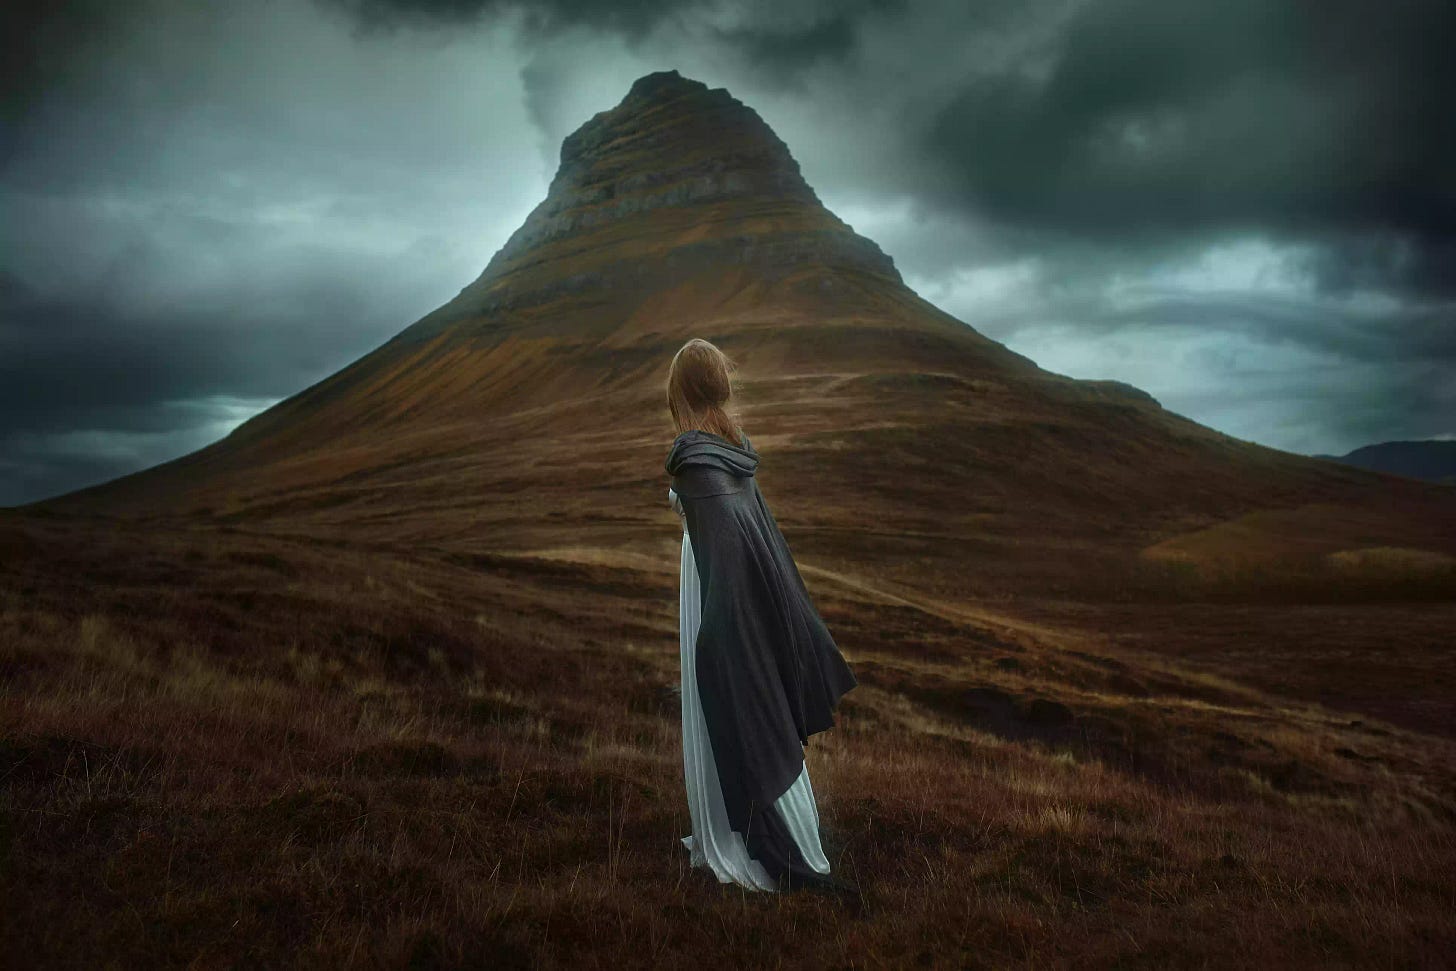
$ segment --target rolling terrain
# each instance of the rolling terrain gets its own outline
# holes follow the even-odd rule
[[[778,136],[728,92],[659,71],[568,137],[549,194],[461,294],[357,361],[180,460],[0,515],[0,771],[6,778],[5,946],[32,964],[222,965],[297,962],[313,966],[680,966],[712,952],[731,964],[837,966],[1437,966],[1456,945],[1456,676],[1456,496],[1450,488],[1271,449],[1199,426],[1132,387],[1050,373],[918,297],[880,249],[822,206]],[[678,838],[691,830],[681,780],[676,589],[680,523],[666,503],[670,427],[663,389],[671,353],[694,335],[713,340],[737,362],[739,411],[763,458],[759,479],[821,612],[861,682],[807,752],[830,860],[858,895],[754,897],[688,868]]]

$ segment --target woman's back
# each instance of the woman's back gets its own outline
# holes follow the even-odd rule
[[[714,433],[691,429],[675,438],[665,464],[681,508],[699,590],[700,624],[691,647],[703,717],[716,762],[731,828],[744,834],[749,851],[777,879],[788,869],[808,873],[785,819],[770,810],[804,772],[803,746],[813,734],[833,727],[833,713],[842,695],[858,684],[812,602],[754,476],[761,459],[748,440],[741,447]]]
[[[825,871],[810,865],[818,830],[802,749],[811,735],[833,727],[833,713],[841,697],[858,683],[814,607],[755,477],[760,458],[736,417],[729,413],[734,363],[714,344],[694,337],[677,350],[667,370],[667,403],[677,434],[664,464],[673,481],[668,495],[684,517],[682,610],[684,666],[698,690],[684,696],[685,763],[690,799],[694,797],[689,700],[698,700],[729,826],[743,841],[747,852],[775,882],[789,874],[811,881]],[[806,836],[811,818],[815,839]]]

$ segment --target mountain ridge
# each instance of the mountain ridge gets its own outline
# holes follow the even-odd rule
[[[1396,440],[1369,444],[1352,450],[1342,456],[1320,454],[1315,457],[1369,470],[1438,482],[1449,485],[1456,485],[1456,441],[1437,439],[1420,440]]]

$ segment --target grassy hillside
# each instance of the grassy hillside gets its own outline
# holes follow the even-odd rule
[[[1246,685],[1260,664],[1253,650],[1216,674],[1180,660],[1175,629],[1155,649],[1098,638],[1067,616],[1018,621],[996,603],[943,604],[809,566],[804,577],[862,683],[844,700],[836,730],[814,737],[807,753],[831,863],[859,894],[755,896],[688,867],[678,838],[692,831],[682,785],[674,563],[649,558],[608,563],[372,542],[286,538],[231,525],[171,526],[8,514],[0,522],[0,772],[4,772],[4,946],[11,966],[213,966],[558,967],[683,966],[710,954],[724,964],[821,966],[1439,966],[1456,947],[1456,785],[1452,737]],[[1292,618],[1325,608],[1286,604]],[[1433,697],[1409,694],[1412,711]]]

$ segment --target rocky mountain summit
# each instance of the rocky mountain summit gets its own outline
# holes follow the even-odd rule
[[[903,282],[890,257],[823,206],[786,146],[757,113],[722,88],[713,88],[670,69],[640,77],[616,106],[593,116],[562,142],[559,168],[546,196],[494,256],[481,275],[457,297],[400,336],[425,340],[461,317],[522,308],[568,294],[596,290],[645,292],[695,270],[724,265],[748,266],[767,277],[781,277],[801,266],[855,268],[899,284]],[[656,252],[651,261],[641,258],[645,247]]]

